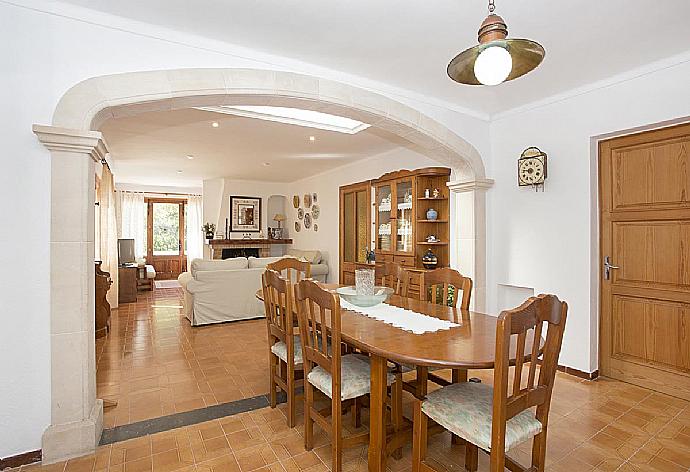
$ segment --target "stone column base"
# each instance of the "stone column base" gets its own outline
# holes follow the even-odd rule
[[[103,403],[102,399],[97,399],[90,417],[78,422],[54,425],[50,425],[42,435],[42,464],[48,464],[74,457],[90,454],[94,452],[100,440],[103,428]]]

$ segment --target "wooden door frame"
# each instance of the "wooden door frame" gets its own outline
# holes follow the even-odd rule
[[[597,217],[593,219],[597,238],[593,238],[592,256],[593,254],[592,269],[594,280],[598,286],[595,293],[597,297],[596,304],[598,311],[596,320],[598,341],[596,345],[598,350],[597,361],[598,371],[605,375],[609,367],[607,363],[609,359],[606,354],[610,348],[611,321],[611,285],[606,283],[604,276],[604,256],[612,254],[612,237],[610,233],[611,227],[608,215],[609,211],[604,204],[604,172],[611,172],[610,159],[605,170],[602,156],[607,152],[613,152],[616,148],[647,144],[656,141],[660,141],[675,136],[678,128],[690,126],[688,121],[675,120],[627,131],[600,136],[592,139],[593,148],[596,156],[596,160],[592,168],[596,184],[591,187],[597,192],[593,196],[593,211]],[[622,138],[627,140],[624,146],[611,146],[612,141]],[[617,261],[611,261],[614,266]]]
[[[343,281],[344,250],[344,194],[353,192],[365,191],[367,202],[367,221],[366,225],[367,235],[367,241],[371,244],[371,190],[372,188],[371,183],[369,180],[339,187],[339,266],[338,270],[339,281]],[[356,199],[355,199],[355,212],[357,208]]]
[[[187,204],[187,199],[152,197],[146,197],[145,202],[147,206],[147,263],[152,264],[158,258],[173,258],[176,256],[153,256],[153,203],[171,203],[179,205],[179,244],[178,255],[180,262],[180,269],[182,271],[187,255],[184,249],[186,236],[185,231],[185,225],[184,210]]]

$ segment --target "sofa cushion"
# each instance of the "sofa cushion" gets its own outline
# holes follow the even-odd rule
[[[210,260],[196,259],[192,261],[191,268],[192,276],[196,277],[197,272],[206,271],[231,270],[242,269],[248,268],[248,260],[243,257],[236,257],[223,260]]]
[[[308,262],[312,264],[317,264],[321,263],[322,255],[320,251],[316,250],[310,251],[306,250],[294,249],[291,248],[287,250],[287,255],[295,257],[299,259],[303,259]]]
[[[248,268],[265,268],[267,265],[277,261],[283,258],[283,256],[278,256],[276,257],[265,257],[263,258],[249,257],[248,262]]]
[[[311,267],[311,273],[312,277],[320,276],[324,275],[328,275],[329,271],[329,269],[328,265],[324,264],[312,264]]]

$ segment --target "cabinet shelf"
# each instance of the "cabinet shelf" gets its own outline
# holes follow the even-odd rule
[[[420,219],[416,221],[419,223],[448,223],[448,220],[442,220],[440,219],[434,220]]]
[[[447,242],[443,242],[439,241],[435,242],[430,242],[422,241],[424,242],[419,242],[416,244],[423,245],[429,245],[440,246],[444,246],[450,244]]]
[[[417,200],[437,201],[444,200],[448,200],[448,197],[418,197]]]

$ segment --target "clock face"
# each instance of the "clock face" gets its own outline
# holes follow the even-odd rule
[[[543,184],[545,176],[544,162],[538,158],[525,158],[519,160],[518,174],[519,178],[519,185],[530,185]]]

